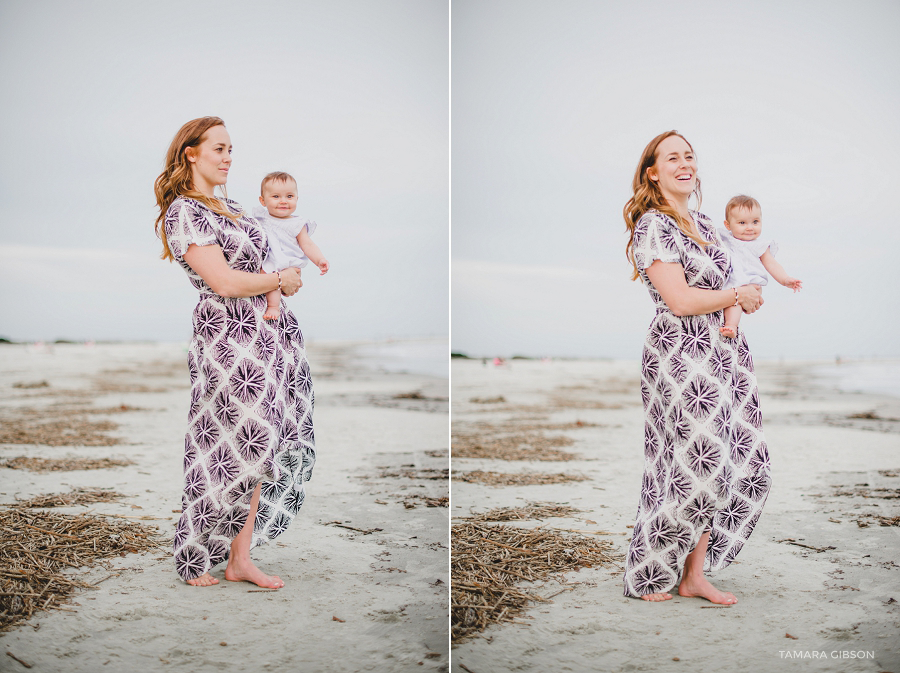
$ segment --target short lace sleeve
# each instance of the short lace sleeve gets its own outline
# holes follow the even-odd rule
[[[174,257],[179,261],[183,261],[183,256],[191,244],[201,246],[210,245],[218,243],[214,230],[209,221],[206,209],[195,203],[184,199],[176,199],[170,206],[167,212],[165,220],[165,229],[168,246]]]
[[[753,242],[757,244],[754,250],[754,254],[760,258],[768,249],[772,254],[773,256],[777,254],[778,250],[778,245],[773,239],[764,239],[760,237],[760,238]]]
[[[666,218],[658,213],[647,212],[642,216],[635,227],[634,238],[632,245],[635,261],[639,270],[643,270],[652,265],[654,261],[659,260],[666,263],[681,263],[682,259],[677,243],[677,239],[672,230],[674,225]]]

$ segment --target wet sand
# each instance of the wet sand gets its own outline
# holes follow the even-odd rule
[[[452,649],[452,670],[479,673],[510,671],[800,671],[900,671],[900,527],[879,525],[880,518],[900,516],[900,398],[839,391],[814,378],[812,363],[757,364],[766,437],[773,461],[773,487],[760,522],[735,564],[711,577],[713,584],[738,596],[739,604],[719,608],[700,598],[681,598],[658,604],[623,597],[622,570],[589,568],[565,576],[566,591],[547,604],[534,604],[527,614],[529,625],[497,625]],[[451,517],[533,501],[563,502],[585,511],[573,517],[524,522],[518,525],[610,532],[618,552],[625,553],[637,506],[643,462],[643,415],[638,387],[639,362],[513,360],[506,366],[483,365],[480,360],[454,360],[452,365],[453,433],[494,433],[499,425],[575,440],[562,449],[579,455],[575,460],[553,461],[453,458],[453,473],[469,471],[575,473],[591,477],[586,481],[547,485],[496,487],[453,480]],[[565,585],[551,583],[535,593],[550,596]],[[539,425],[576,423],[581,427],[535,430]]]
[[[311,671],[445,671],[448,667],[448,508],[437,506],[446,495],[448,379],[377,370],[355,354],[360,344],[307,344],[316,391],[317,462],[304,507],[289,529],[276,541],[251,552],[263,570],[278,573],[287,584],[280,591],[257,591],[254,585],[223,581],[224,563],[212,571],[221,584],[206,588],[188,587],[176,575],[169,549],[115,560],[111,577],[94,590],[76,593],[70,606],[76,611],[45,611],[0,637],[0,648],[31,664],[33,672],[306,670]],[[182,454],[189,393],[185,346],[169,344],[114,344],[110,345],[0,346],[0,418],[5,426],[25,427],[26,408],[48,417],[115,423],[116,429],[96,431],[85,425],[70,446],[0,443],[0,460],[16,456],[122,458],[135,462],[125,468],[44,473],[0,468],[0,503],[40,494],[65,492],[74,487],[109,487],[129,496],[120,503],[92,504],[94,512],[122,515],[158,528],[170,541],[180,507]],[[94,435],[118,438],[121,444],[85,446]],[[27,670],[0,652],[0,670]],[[100,580],[111,572],[99,567],[84,574],[88,581]],[[57,511],[83,513],[89,507],[67,507]],[[119,411],[84,415],[92,407]]]

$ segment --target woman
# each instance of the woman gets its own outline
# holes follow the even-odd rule
[[[747,314],[756,311],[763,302],[758,286],[724,287],[731,261],[708,217],[688,209],[690,195],[701,196],[696,160],[689,142],[672,130],[655,137],[645,149],[633,180],[633,196],[623,210],[630,237],[626,251],[634,267],[633,279],[642,278],[657,309],[643,349],[641,388],[645,412],[645,463],[640,502],[626,563],[625,595],[657,602],[673,598],[669,592],[677,582],[680,596],[700,596],[720,605],[738,602],[733,594],[713,588],[702,571],[723,569],[736,557],[758,520],[771,483],[768,451],[763,437],[756,381],[748,345],[742,332],[734,340],[720,337],[724,308],[739,304]]]
[[[304,501],[304,482],[310,479],[315,457],[312,414],[314,398],[303,339],[295,317],[283,306],[278,322],[264,321],[265,293],[279,287],[289,297],[302,286],[299,269],[288,268],[276,273],[259,273],[267,247],[265,232],[233,201],[214,197],[215,186],[225,186],[233,149],[222,119],[206,116],[187,123],[177,133],[167,152],[164,172],[156,179],[155,192],[160,212],[155,228],[163,243],[163,259],[178,260],[201,297],[193,313],[193,335],[188,356],[191,384],[191,397],[185,446],[183,507],[174,538],[175,564],[180,577],[193,586],[208,586],[219,582],[208,571],[227,558],[224,578],[276,589],[284,585],[280,578],[263,573],[250,560],[249,549],[284,532]]]

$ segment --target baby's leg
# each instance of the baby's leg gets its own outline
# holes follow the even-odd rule
[[[281,291],[278,287],[266,294],[267,308],[264,314],[264,320],[277,320],[280,316]]]
[[[739,306],[731,306],[724,309],[724,316],[725,322],[724,326],[720,328],[720,333],[727,338],[735,338],[742,313],[742,308]]]

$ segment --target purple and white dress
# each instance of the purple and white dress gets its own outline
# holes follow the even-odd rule
[[[714,291],[724,288],[731,268],[731,258],[710,220],[700,213],[691,212],[702,238],[710,243],[703,248],[683,233],[673,219],[652,209],[643,215],[635,227],[632,249],[637,267],[657,310],[643,347],[641,389],[645,414],[644,443],[645,460],[639,505],[625,568],[625,595],[633,597],[670,591],[680,578],[686,556],[694,549],[703,533],[711,531],[704,567],[708,570],[721,570],[734,560],[750,536],[760,516],[771,485],[770,460],[763,432],[757,385],[750,350],[742,331],[733,340],[720,336],[724,311],[692,316],[677,316],[671,312],[645,272],[655,260],[682,265],[688,286]]]
[[[266,233],[233,200],[221,199],[237,220],[221,216],[194,199],[179,197],[170,205],[164,221],[169,248],[201,295],[193,314],[193,334],[188,355],[191,391],[185,447],[182,513],[175,530],[174,553],[177,572],[185,580],[196,578],[228,558],[232,541],[246,523],[251,497],[257,483],[262,483],[251,548],[277,537],[286,530],[303,503],[305,482],[310,479],[316,456],[312,418],[314,393],[302,335],[295,317],[282,303],[279,321],[264,321],[266,295],[244,298],[225,298],[215,294],[182,258],[190,245],[219,245],[230,268],[251,273],[259,272],[267,249]]]

